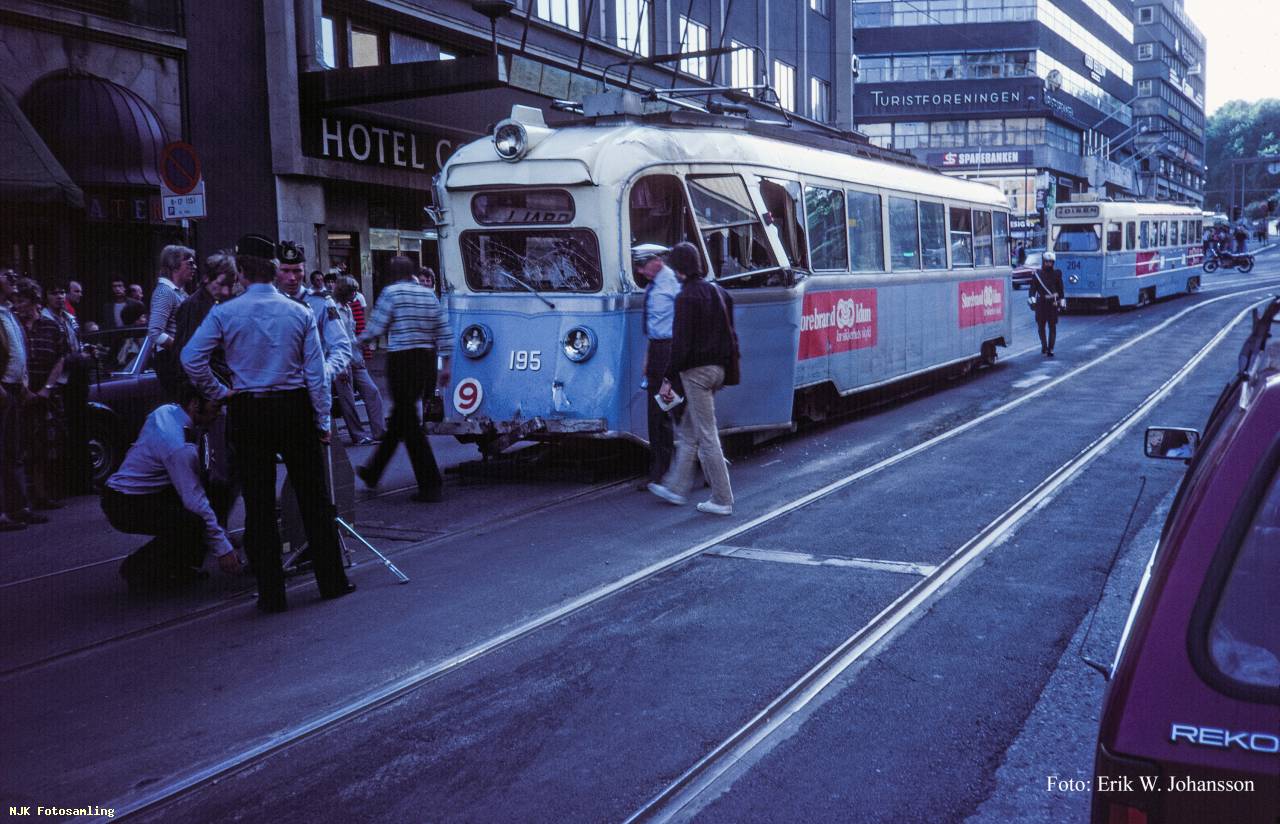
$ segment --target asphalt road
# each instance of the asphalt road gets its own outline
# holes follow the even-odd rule
[[[402,492],[360,503],[360,520],[413,580],[403,587],[366,555],[353,574],[361,590],[338,603],[320,604],[309,581],[298,581],[285,616],[258,616],[242,583],[217,579],[189,596],[139,603],[123,598],[108,561],[131,545],[101,533],[64,564],[53,549],[20,548],[29,575],[10,574],[1,611],[13,641],[3,651],[0,810],[14,804],[100,805],[147,820],[621,821],[657,797],[660,816],[707,821],[1079,820],[1088,795],[1048,792],[1045,777],[1089,775],[1101,679],[1083,660],[1109,661],[1134,587],[1183,466],[1142,457],[1141,429],[1149,423],[1200,426],[1232,369],[1246,328],[1239,324],[1174,386],[1161,387],[1244,308],[1280,284],[1278,256],[1269,253],[1250,276],[1206,276],[1204,292],[1128,312],[1064,317],[1055,359],[1042,359],[1025,304],[1017,300],[1016,342],[995,368],[930,386],[897,402],[774,441],[733,462],[736,515],[718,520],[638,493],[626,463],[576,479],[548,464],[497,468],[486,481],[452,476],[444,506],[411,505]],[[659,795],[679,776],[753,720],[779,695],[898,600],[903,612],[847,666],[676,804]],[[1154,393],[1154,406],[1101,448],[1096,441]],[[913,597],[934,569],[955,570],[938,589]],[[955,557],[985,534],[990,545],[959,566]],[[79,503],[77,529],[104,529]]]

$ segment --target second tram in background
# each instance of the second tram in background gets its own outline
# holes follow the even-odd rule
[[[518,106],[490,137],[461,147],[450,159],[436,185],[449,311],[460,342],[445,419],[431,430],[476,442],[489,453],[522,439],[615,437],[647,442],[646,401],[657,387],[641,387],[645,354],[644,292],[631,267],[632,246],[690,241],[699,248],[710,278],[732,292],[742,356],[742,383],[722,393],[717,416],[724,433],[790,429],[797,418],[821,418],[845,395],[951,365],[995,360],[997,347],[1012,342],[1007,202],[998,188],[950,177],[870,146],[686,109],[647,114],[638,97],[615,92],[584,101],[587,116],[566,126],[546,127],[540,111]]]
[[[1169,295],[1194,292],[1199,289],[1204,217],[1199,207],[1158,202],[1095,201],[1056,205],[1051,216],[1050,246],[1057,254],[1057,267],[1062,271],[1068,305],[1074,308],[1090,305],[1106,308],[1138,306]]]

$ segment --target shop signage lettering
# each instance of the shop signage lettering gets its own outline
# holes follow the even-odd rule
[[[427,135],[411,131],[357,121],[326,117],[320,117],[314,122],[312,140],[303,148],[306,154],[327,159],[424,172],[433,174],[439,171],[454,148],[463,141],[437,135]]]
[[[805,294],[800,324],[799,361],[858,349],[875,347],[877,339],[877,294],[875,289],[860,289]]]
[[[163,223],[163,218],[160,197],[131,195],[126,196],[94,192],[86,192],[86,218],[91,222],[122,223]]]
[[[872,106],[883,108],[902,108],[930,106],[934,107],[943,106],[965,107],[981,104],[1018,104],[1023,100],[1022,91],[965,92],[959,93],[910,94],[904,95],[887,93],[871,89]]]
[[[966,166],[1017,165],[1030,165],[1032,160],[1032,152],[1020,150],[976,150],[974,151],[959,151],[936,153],[930,153],[927,158],[930,165],[948,168]]]
[[[1075,117],[1074,107],[1061,101],[1053,95],[1045,94],[1045,103],[1050,109],[1059,114],[1069,117]]]
[[[959,283],[959,327],[964,328],[1004,320],[1004,284],[1002,280],[991,279]]]

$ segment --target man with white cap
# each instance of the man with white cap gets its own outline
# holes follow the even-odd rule
[[[1056,254],[1052,251],[1047,251],[1042,255],[1042,267],[1034,273],[1029,287],[1030,299],[1033,301],[1038,332],[1042,346],[1041,353],[1047,357],[1053,357],[1056,340],[1056,327],[1060,307],[1065,307],[1065,295],[1062,272],[1055,267]]]
[[[658,244],[640,244],[632,248],[633,263],[639,276],[645,281],[645,296],[642,322],[647,342],[645,366],[644,370],[646,385],[648,436],[651,452],[649,477],[651,482],[660,482],[668,469],[674,453],[674,432],[670,414],[659,407],[654,397],[669,365],[671,350],[676,297],[680,291],[680,283],[674,272],[665,264],[662,256],[670,250]]]

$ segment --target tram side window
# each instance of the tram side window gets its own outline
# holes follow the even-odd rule
[[[809,269],[805,232],[803,222],[800,218],[801,188],[799,182],[768,179],[761,178],[760,183],[760,193],[772,225],[778,232],[781,244],[793,267],[804,270]]]
[[[809,233],[811,262],[815,271],[844,271],[849,267],[844,196],[841,190],[806,186],[805,194],[806,221]]]
[[[735,286],[767,285],[774,282],[781,282],[781,271],[773,255],[763,222],[750,198],[745,182],[737,175],[690,176],[686,179],[696,219],[707,249],[710,266],[717,279]],[[771,276],[753,274],[768,272]]]
[[[1150,221],[1140,221],[1140,248],[1145,249],[1150,248],[1150,240],[1151,236],[1150,229]]]
[[[631,239],[631,246],[642,244],[657,244],[669,248],[681,241],[697,239],[697,232],[679,177],[667,174],[655,174],[640,179],[633,185],[629,198],[629,212]]]
[[[1180,244],[1184,246],[1191,242],[1192,233],[1191,230],[1191,221],[1182,221],[1182,229],[1180,233]]]
[[[1108,252],[1123,251],[1123,240],[1121,222],[1109,221],[1107,224],[1107,243],[1106,247]]]
[[[1158,234],[1157,247],[1163,247],[1168,245],[1168,221],[1158,221]]]
[[[946,228],[945,207],[941,203],[920,202],[920,229],[922,245],[922,260],[925,269],[945,269],[947,265],[946,256]],[[1007,234],[1007,224],[1005,224],[1006,246],[1004,262],[1008,263]]]
[[[881,207],[881,196],[876,194],[850,190],[847,193],[847,216],[848,236],[852,260],[852,270],[856,272],[884,272],[884,258]]]
[[[975,265],[981,267],[989,267],[993,265],[992,216],[991,212],[983,210],[973,210],[974,250]]]
[[[913,199],[890,197],[888,202],[889,208],[889,228],[891,263],[891,269],[895,271],[910,270],[919,270],[921,266],[919,247],[919,236],[917,202]]]
[[[1137,248],[1136,222],[1132,221],[1126,222],[1126,248],[1132,250]]]
[[[995,212],[993,216],[994,220],[994,246],[995,266],[1006,267],[1010,265],[1010,238],[1008,228],[1008,215],[1003,212]]]
[[[972,222],[970,210],[966,208],[951,207],[949,211],[950,215],[950,239],[952,263],[953,267],[969,267],[973,265],[973,253]]]

